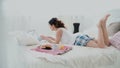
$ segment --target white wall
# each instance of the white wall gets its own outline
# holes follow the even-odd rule
[[[48,26],[48,21],[53,17],[57,17],[64,16],[69,18],[71,15],[71,18],[75,16],[84,16],[88,18],[93,19],[93,22],[92,20],[87,22],[91,23],[91,25],[94,21],[95,20],[99,19],[100,15],[101,15],[106,12],[112,9],[120,8],[118,7],[120,6],[119,3],[120,1],[118,0],[87,0],[5,0],[4,5],[4,13],[6,17],[6,21],[9,25],[9,27],[8,27],[10,31],[21,30],[28,30],[35,29],[40,33],[44,34],[48,34],[51,33]],[[64,23],[67,23],[68,28],[71,28],[72,30],[72,26],[68,25],[68,23],[70,24],[72,23],[68,21]],[[80,23],[83,22],[83,21],[80,21]],[[82,28],[84,26],[83,24]],[[83,20],[85,21],[87,20]]]
[[[5,38],[5,32],[4,25],[4,21],[3,8],[2,9],[3,5],[3,0],[0,0],[0,68],[7,68],[7,56],[6,58],[7,54],[5,53],[7,53],[6,49]]]

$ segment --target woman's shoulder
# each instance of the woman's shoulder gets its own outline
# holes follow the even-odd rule
[[[56,32],[63,32],[63,28],[58,28]]]
[[[65,28],[59,28],[58,27],[57,32],[67,32],[69,31]]]
[[[59,30],[63,31],[67,29],[65,28],[58,28],[58,30]]]

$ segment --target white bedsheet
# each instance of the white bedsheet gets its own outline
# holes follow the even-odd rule
[[[32,51],[29,49],[36,47],[34,46],[27,46],[23,47],[24,49],[24,54],[28,55],[26,56],[31,56],[38,59],[39,60],[44,60],[48,62],[53,63],[61,64],[67,66],[69,67],[67,68],[99,68],[97,67],[101,68],[105,67],[107,68],[109,66],[116,64],[116,63],[118,60],[119,58],[120,60],[120,52],[118,50],[111,46],[112,47],[108,47],[103,49],[99,48],[83,47],[77,46],[73,46],[73,49],[67,53],[66,53],[62,55],[52,55],[44,53],[33,51]]]

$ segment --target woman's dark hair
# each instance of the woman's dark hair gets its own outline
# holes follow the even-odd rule
[[[61,21],[56,18],[52,18],[49,22],[50,25],[54,25],[56,28],[61,28],[59,27],[65,28],[64,23],[61,22],[63,21]]]

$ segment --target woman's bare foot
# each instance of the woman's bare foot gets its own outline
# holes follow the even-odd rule
[[[104,16],[99,22],[97,26],[99,28],[104,27],[102,28],[106,27],[106,21],[107,21],[109,16],[111,15],[109,14],[108,14]]]
[[[106,27],[106,23],[108,19],[108,17],[111,15],[109,14],[105,15],[100,21],[100,25],[101,23],[102,27]]]

